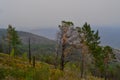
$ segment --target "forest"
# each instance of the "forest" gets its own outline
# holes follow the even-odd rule
[[[84,25],[79,27],[79,26],[76,27],[73,22],[69,21],[61,21],[61,24],[57,26],[59,30],[56,34],[56,40],[52,41],[53,40],[47,40],[45,37],[42,43],[40,44],[36,42],[40,42],[40,38],[39,40],[37,35],[36,37],[31,36],[27,36],[26,40],[23,40],[18,33],[18,31],[12,25],[8,25],[8,27],[6,30],[6,34],[3,35],[1,32],[0,39],[0,80],[120,80],[120,75],[119,77],[120,71],[120,63],[116,57],[115,50],[114,48],[108,45],[104,46],[101,45],[100,37],[99,34],[99,30],[93,30],[90,25],[86,21]],[[25,35],[27,33],[25,33],[21,35]],[[37,37],[38,41],[36,39]],[[42,44],[45,43],[47,44]]]

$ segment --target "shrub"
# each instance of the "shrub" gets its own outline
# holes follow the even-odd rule
[[[62,76],[63,78],[63,72],[58,69],[54,69],[50,70],[50,80],[59,80]]]
[[[34,80],[49,80],[50,72],[49,67],[47,66],[41,66],[40,69],[35,69],[33,73],[34,73],[33,76],[34,74],[33,79]]]
[[[8,74],[8,70],[4,68],[0,68],[0,80],[6,79],[5,78]]]
[[[10,70],[10,76],[14,77],[15,78],[24,78],[25,77],[25,73],[24,70],[19,69],[15,68],[15,69]]]

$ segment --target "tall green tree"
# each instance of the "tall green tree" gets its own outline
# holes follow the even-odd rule
[[[16,30],[14,29],[16,28],[13,28],[12,33],[12,46],[15,52],[16,55],[18,49],[17,48],[18,45],[22,43],[21,42]]]
[[[110,61],[111,63],[114,58],[115,60],[115,56],[111,47],[109,46],[104,46],[106,47],[100,46],[95,46],[93,50],[93,48],[91,49],[92,51],[93,58],[95,67],[97,70],[96,71],[97,73],[96,74],[100,76],[98,77],[104,77],[105,79],[106,80],[107,80],[107,73],[108,75],[107,71],[108,73],[108,68]]]
[[[85,78],[85,76],[86,70],[85,72],[86,68],[85,69],[86,66],[86,55],[91,53],[91,49],[95,49],[93,48],[100,43],[99,39],[101,38],[98,36],[98,31],[94,32],[96,31],[92,30],[89,24],[87,24],[87,22],[82,26],[84,27],[78,27],[76,28],[79,34],[80,46],[82,58],[81,56],[82,60],[81,58],[81,78]]]
[[[10,25],[8,25],[7,32],[7,36],[8,48],[8,53],[10,54],[12,43],[12,26]]]
[[[21,41],[17,33],[17,32],[14,27],[11,26],[13,25],[8,25],[7,34],[7,40],[9,48],[9,55],[12,47],[13,51],[14,49],[14,54],[16,54],[18,49],[17,48],[18,45],[21,44]]]

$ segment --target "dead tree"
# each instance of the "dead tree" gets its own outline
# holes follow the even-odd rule
[[[33,67],[35,67],[35,56],[33,56]]]
[[[59,25],[60,33],[61,38],[60,36],[61,45],[60,43],[61,47],[61,63],[60,64],[62,72],[64,70],[65,60],[65,51],[67,47],[67,43],[68,37],[67,36],[67,32],[72,25],[73,27],[73,23],[71,22],[62,21],[62,24],[61,22],[62,25]]]
[[[29,47],[29,53],[28,54],[29,62],[31,65],[31,41],[30,37],[28,41]]]

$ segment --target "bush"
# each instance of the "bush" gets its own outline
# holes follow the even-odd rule
[[[10,76],[14,77],[15,78],[24,78],[25,77],[25,73],[24,70],[18,69],[17,68],[15,69],[10,70]]]
[[[34,80],[49,80],[50,72],[49,67],[47,66],[41,66],[40,69],[35,69],[33,73],[34,73],[33,76],[34,74],[33,79]]]
[[[5,78],[8,74],[8,70],[4,68],[0,68],[0,80],[6,79]]]
[[[53,64],[54,66],[55,62],[55,55],[51,53],[52,54],[41,54],[40,56],[40,60],[49,64]]]
[[[50,70],[50,80],[59,80],[62,76],[63,78],[63,72],[58,69],[54,69]]]

